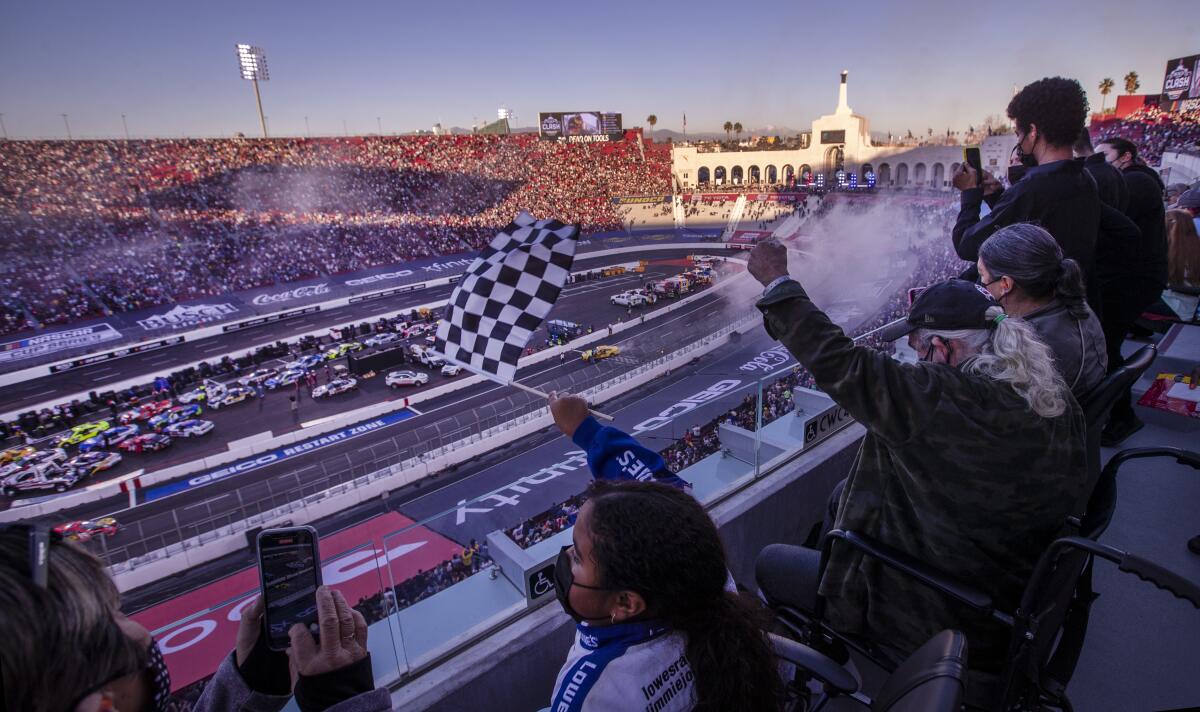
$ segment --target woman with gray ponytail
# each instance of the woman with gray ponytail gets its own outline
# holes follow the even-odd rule
[[[981,283],[1002,306],[1009,317],[1018,317],[1028,323],[1051,350],[1056,367],[1077,399],[1088,392],[1103,379],[1107,366],[1105,340],[1101,324],[1086,302],[1081,270],[1074,260],[1064,258],[1060,247],[1050,234],[1041,227],[1027,223],[1019,223],[1001,229],[988,238],[980,248],[977,264]]]

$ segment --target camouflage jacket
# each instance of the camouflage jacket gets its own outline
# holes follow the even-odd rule
[[[903,364],[869,348],[857,346],[811,302],[799,282],[779,284],[758,303],[769,335],[779,340],[811,372],[819,386],[868,430],[838,506],[837,527],[868,534],[992,595],[1001,610],[1014,611],[1038,557],[1061,530],[1086,481],[1083,415],[1073,397],[1065,414],[1049,420],[1035,415],[1020,396],[1007,385],[945,365],[927,363]],[[819,587],[831,626],[845,633],[860,635],[909,653],[941,629],[956,628],[968,634],[972,667],[993,668],[1004,658],[1008,637],[1004,628],[836,541]]]

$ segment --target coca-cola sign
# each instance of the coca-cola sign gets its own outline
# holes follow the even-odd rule
[[[256,306],[263,306],[319,296],[330,293],[328,282],[296,288],[273,294],[261,294],[254,297],[251,302]]]

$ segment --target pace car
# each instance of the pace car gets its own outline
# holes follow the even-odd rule
[[[120,424],[126,425],[136,421],[144,421],[167,410],[173,406],[171,400],[161,400],[142,404],[135,408],[123,412],[118,415],[118,420]]]
[[[457,364],[451,363],[447,363],[441,367],[441,374],[447,376],[451,377],[459,375],[462,371],[463,367]]]
[[[398,334],[391,332],[383,332],[373,335],[364,340],[363,345],[373,347],[385,345],[400,340],[402,337]]]
[[[254,371],[237,379],[238,383],[243,386],[253,386],[261,384],[279,374],[278,369],[272,368],[262,368]]]
[[[73,486],[87,474],[83,472],[65,470],[56,463],[49,463],[49,467],[41,472],[35,468],[27,468],[5,479],[0,487],[0,494],[11,497],[18,492],[38,490],[53,490],[61,493]]]
[[[234,386],[229,388],[221,398],[217,400],[210,401],[210,405],[217,407],[223,407],[241,402],[254,396],[254,391],[244,386]]]
[[[80,444],[79,451],[83,453],[116,445],[139,434],[141,428],[135,424],[120,425],[110,428],[99,435],[89,439]]]
[[[119,453],[100,450],[93,450],[80,454],[64,462],[64,470],[81,472],[86,476],[93,475],[98,472],[112,468],[121,462],[122,458]]]
[[[315,400],[315,398],[327,397],[347,392],[357,388],[357,380],[352,377],[345,377],[341,378],[336,378],[326,384],[320,385],[313,389],[312,396]]]
[[[184,420],[192,419],[201,414],[203,409],[199,404],[190,404],[174,407],[167,411],[155,416],[149,420],[148,424],[150,428],[156,431],[160,431],[168,425]]]
[[[357,351],[364,348],[361,343],[351,341],[334,345],[324,353],[325,360],[332,360],[340,358],[353,351]]]
[[[113,517],[104,517],[96,520],[87,520],[70,522],[54,528],[55,532],[64,538],[79,541],[87,541],[96,536],[102,535],[110,537],[116,534],[120,528],[118,521]]]
[[[385,384],[390,387],[394,388],[404,386],[425,385],[429,380],[429,375],[425,373],[420,373],[409,370],[402,370],[389,372],[385,379]]]
[[[293,368],[289,366],[275,376],[266,380],[263,385],[268,389],[273,390],[282,387],[292,385],[302,378],[308,370],[301,368]]]
[[[289,370],[294,369],[298,369],[305,370],[310,369],[322,363],[324,359],[322,355],[316,354],[310,354],[299,357],[295,361],[285,364],[284,368]]]
[[[69,433],[58,441],[57,445],[61,447],[65,446],[78,444],[93,437],[106,430],[110,427],[109,422],[104,420],[74,426]]]
[[[213,430],[214,424],[212,421],[199,419],[190,419],[168,425],[165,430],[165,434],[171,437],[196,437],[204,435]]]
[[[171,437],[165,434],[152,432],[136,436],[120,443],[117,447],[124,451],[136,453],[160,451],[168,447],[172,442]]]

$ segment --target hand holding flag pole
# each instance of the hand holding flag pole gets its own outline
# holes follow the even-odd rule
[[[519,358],[530,339],[552,308],[569,276],[579,235],[579,225],[566,225],[556,220],[537,220],[523,211],[485,247],[466,271],[447,303],[445,314],[437,329],[434,353],[477,374],[546,399],[547,394],[517,382],[515,377]],[[612,416],[592,411],[598,417],[611,421]]]

